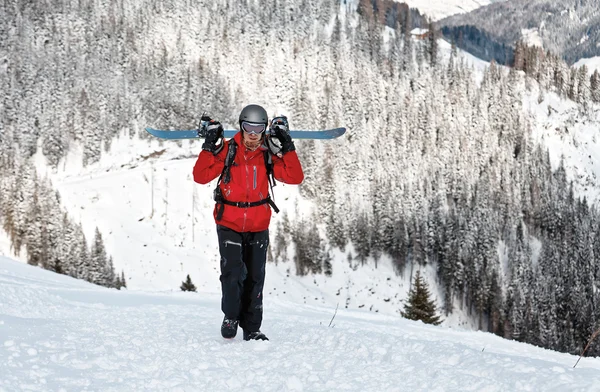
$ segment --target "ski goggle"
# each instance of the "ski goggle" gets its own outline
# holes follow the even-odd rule
[[[241,122],[241,127],[243,131],[249,134],[262,134],[266,129],[266,124],[259,123]]]

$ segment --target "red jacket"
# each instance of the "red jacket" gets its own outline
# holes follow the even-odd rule
[[[238,145],[234,162],[230,169],[231,180],[228,184],[220,183],[220,188],[225,199],[234,202],[255,202],[266,198],[269,193],[269,185],[264,157],[264,148],[262,147],[254,151],[247,150],[242,142],[241,131],[233,137]],[[217,224],[222,225],[238,232],[258,232],[268,229],[272,212],[269,203],[257,206],[244,208],[228,205],[224,205],[224,211],[221,221],[216,221],[217,206],[216,204],[213,214]],[[206,184],[220,176],[223,170],[228,148],[226,146],[216,155],[204,150],[200,153],[193,170],[194,181],[201,184]],[[290,151],[279,158],[273,154],[273,173],[276,180],[290,184],[299,184],[303,181],[304,176],[301,164],[295,151]]]

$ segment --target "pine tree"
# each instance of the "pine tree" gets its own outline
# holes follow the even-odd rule
[[[330,269],[330,256],[325,248],[325,244],[321,239],[318,233],[318,229],[315,222],[317,218],[314,218],[311,224],[304,221],[300,221],[297,228],[294,231],[293,239],[295,246],[295,254],[294,259],[297,275],[302,276],[309,274],[319,274],[323,272],[324,267]]]
[[[108,277],[106,273],[107,271],[106,267],[108,262],[108,259],[102,236],[98,228],[96,226],[94,241],[92,244],[90,252],[90,263],[88,273],[89,278],[87,280],[95,284],[101,285],[109,287],[112,282]]]
[[[523,41],[520,40],[515,43],[514,56],[514,68],[517,70],[524,70],[525,66],[525,50]]]
[[[576,102],[586,105],[589,103],[591,96],[590,89],[591,91],[590,85],[591,81],[588,75],[588,69],[586,65],[582,65],[576,72],[576,75],[578,87],[577,86],[578,95],[576,98]]]
[[[75,258],[76,254],[77,244],[75,231],[75,227],[69,219],[67,213],[63,212],[62,215],[61,232],[56,251],[57,254],[61,256],[61,267],[62,273],[77,278],[77,270],[76,268],[77,262]]]
[[[438,35],[432,22],[430,22],[428,26],[429,32],[428,39],[429,41],[428,48],[430,63],[431,67],[435,67],[437,64],[438,50],[439,52],[437,41]]]
[[[600,75],[598,71],[599,70],[595,70],[590,79],[590,83],[591,95],[593,101],[596,102],[600,102]]]
[[[186,279],[179,288],[183,291],[190,291],[197,292],[196,287],[193,283],[191,279],[189,274],[188,274]]]
[[[405,318],[412,320],[420,320],[427,324],[439,325],[442,321],[438,315],[436,315],[437,309],[434,301],[430,299],[430,294],[428,286],[421,276],[419,271],[417,271],[414,281],[413,287],[411,288],[408,301],[405,305],[404,310],[401,314]]]
[[[118,284],[117,285],[117,289],[126,288],[127,288],[127,285],[124,273],[124,271],[122,271],[121,274],[120,279],[117,274],[117,280]]]
[[[90,258],[90,253],[87,247],[87,241],[81,225],[77,223],[74,230],[75,245],[73,250],[72,259],[74,262],[75,278],[91,281],[90,274],[90,267],[91,263]]]
[[[116,288],[116,277],[114,269],[114,265],[113,261],[112,256],[109,256],[103,272],[106,287],[112,287]]]
[[[413,53],[412,46],[412,37],[411,33],[412,27],[411,15],[410,11],[406,13],[404,22],[403,27],[403,42],[402,65],[402,70],[406,72],[410,71],[412,68]]]

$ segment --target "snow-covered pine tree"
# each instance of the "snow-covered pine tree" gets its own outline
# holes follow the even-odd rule
[[[56,252],[60,256],[62,273],[73,277],[77,278],[77,260],[76,258],[77,242],[75,227],[69,219],[67,213],[63,211],[62,215],[61,232]]]
[[[411,15],[411,11],[405,13],[405,17],[403,25],[403,49],[401,60],[401,69],[405,72],[410,72],[414,67],[413,63],[414,59],[413,54],[412,41],[411,30],[413,29],[413,25]]]
[[[323,272],[325,267],[331,271],[330,256],[325,247],[325,243],[321,240],[315,218],[311,217],[310,222],[304,220],[299,222],[293,233],[292,237],[295,245],[295,254],[294,259],[297,275],[302,276],[310,274],[319,274]]]
[[[124,271],[122,271],[121,273],[120,284],[119,290],[122,287],[127,288],[127,283],[125,278]]]
[[[525,66],[525,49],[524,44],[522,40],[518,40],[515,44],[514,55],[514,60],[513,67],[517,70],[524,70]]]
[[[25,236],[24,241],[27,253],[27,260],[28,264],[36,266],[42,266],[48,258],[49,243],[46,228],[42,222],[43,218],[40,203],[40,184],[34,174],[34,185],[32,197],[28,206],[28,210],[26,215]]]
[[[66,273],[64,268],[68,268],[64,264],[63,259],[67,256],[60,252],[60,243],[65,240],[62,236],[63,229],[62,227],[63,221],[62,212],[60,206],[60,196],[58,192],[53,190],[51,182],[46,178],[40,180],[40,197],[41,221],[44,229],[41,234],[46,237],[45,242],[47,242],[48,247],[46,260],[42,260],[42,266],[46,269],[54,271],[58,273]]]
[[[590,78],[588,75],[588,68],[585,64],[577,70],[577,81],[578,85],[577,89],[578,95],[576,101],[581,104],[583,104],[585,108],[589,105],[591,98]]]
[[[430,66],[435,69],[438,59],[438,51],[439,53],[438,42],[439,34],[433,23],[429,21],[428,26],[429,33],[428,40],[428,54]]]
[[[590,79],[590,83],[591,97],[593,101],[597,103],[600,102],[600,74],[596,68]]]
[[[94,237],[90,251],[88,275],[88,280],[93,283],[111,288],[112,282],[107,274],[108,257],[106,253],[102,236],[98,228],[96,226]]]
[[[104,268],[104,272],[105,286],[107,287],[116,288],[117,286],[117,277],[114,270],[114,265],[112,256],[109,256],[106,264]]]

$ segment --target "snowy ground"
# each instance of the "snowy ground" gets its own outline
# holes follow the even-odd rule
[[[580,67],[584,65],[586,65],[588,69],[588,71],[590,75],[594,73],[597,69],[600,73],[600,57],[593,57],[591,58],[583,58],[577,61],[574,65],[574,66],[579,68]]]
[[[439,20],[455,14],[467,13],[480,7],[488,5],[494,1],[487,0],[402,0],[398,2],[403,2],[408,4],[410,8],[417,8],[421,14],[425,14],[430,17],[433,21]]]
[[[0,391],[230,391],[600,391],[600,359],[585,358],[573,369],[577,357],[504,340],[489,334],[430,326],[366,311],[339,310],[330,327],[333,309],[299,304],[272,298],[265,300],[266,315],[262,330],[271,338],[270,342],[244,342],[239,336],[231,341],[224,341],[219,334],[221,315],[218,296],[213,293],[158,293],[109,290],[0,257]]]

